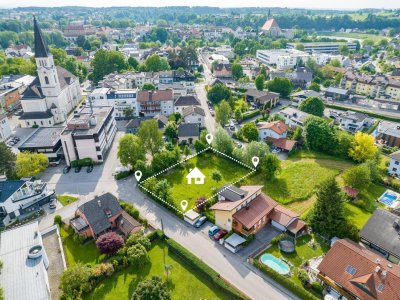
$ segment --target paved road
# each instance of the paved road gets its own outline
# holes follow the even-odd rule
[[[200,84],[196,84],[195,89],[197,97],[200,100],[201,106],[205,112],[205,124],[208,132],[213,133],[215,132],[216,124],[214,117],[211,114],[207,104],[207,97],[205,89],[205,84],[203,83],[198,83]]]
[[[119,182],[114,180],[111,173],[119,165],[116,157],[117,141],[123,133],[118,132],[112,149],[103,165],[95,167],[92,173],[88,174],[84,168],[78,175],[72,171],[68,174],[62,174],[61,167],[49,168],[40,178],[46,180],[50,188],[55,190],[57,194],[69,193],[79,195],[79,200],[46,216],[41,220],[39,225],[41,229],[47,228],[53,224],[54,215],[59,214],[65,220],[71,219],[77,207],[94,196],[107,192],[112,193],[121,199],[135,205],[143,216],[148,219],[150,224],[157,228],[161,228],[161,218],[163,222],[165,233],[197,256],[252,299],[267,299],[276,300],[297,298],[262,274],[247,263],[238,255],[232,253],[209,239],[205,230],[199,231],[190,226],[158,204],[147,198],[137,187],[133,176]]]

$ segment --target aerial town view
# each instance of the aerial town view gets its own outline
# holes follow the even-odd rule
[[[148,1],[141,3],[125,0],[0,1],[0,300],[308,300],[400,300],[400,2],[392,0],[315,1],[281,0],[262,1],[192,0]]]

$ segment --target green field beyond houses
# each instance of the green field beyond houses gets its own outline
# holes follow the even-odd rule
[[[250,172],[251,170],[227,158],[214,153],[209,152],[207,153],[203,153],[190,159],[186,162],[157,177],[157,179],[166,179],[171,186],[172,197],[178,208],[182,200],[187,200],[189,204],[188,208],[194,206],[197,199],[201,197],[207,198],[213,195],[216,191],[219,188],[225,184],[229,184],[239,179]],[[204,184],[188,184],[186,177],[195,166],[206,176]],[[222,180],[218,182],[213,180],[211,177],[214,171],[218,171],[222,176]]]

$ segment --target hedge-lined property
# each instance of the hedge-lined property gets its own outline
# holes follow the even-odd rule
[[[337,105],[329,104],[325,103],[325,107],[339,110],[344,111],[352,111],[362,113],[374,118],[382,119],[384,120],[396,122],[400,122],[400,118],[388,116],[370,112],[368,111],[357,109],[346,107],[342,107]]]
[[[256,116],[260,114],[260,110],[256,109],[258,110],[250,111],[252,112],[247,112],[242,114],[242,120],[246,120]]]

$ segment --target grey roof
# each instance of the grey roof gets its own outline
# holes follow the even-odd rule
[[[116,220],[117,225],[121,231],[123,231],[126,235],[132,232],[132,230],[133,230],[138,227],[141,227],[141,225],[137,220],[132,217],[127,213],[124,210],[122,213]]]
[[[365,114],[357,112],[349,111],[348,111],[344,113],[339,117],[361,122],[368,118],[369,117]]]
[[[53,117],[53,115],[50,110],[48,110],[44,112],[24,112],[19,119],[21,120],[38,119],[47,119]]]
[[[319,97],[321,96],[320,93],[313,90],[303,90],[292,94],[291,96],[294,97],[306,97],[304,98],[313,97]]]
[[[2,203],[8,199],[11,196],[20,188],[25,184],[25,181],[21,180],[7,180],[3,181],[0,181],[0,203]]]
[[[310,82],[312,81],[313,73],[311,72],[301,72],[297,71],[297,72],[288,73],[280,72],[274,72],[270,74],[271,79],[273,79],[277,77],[282,77],[290,79],[296,81],[301,81]]]
[[[19,149],[24,148],[47,147],[52,147],[60,140],[61,136],[61,134],[64,128],[62,127],[39,127],[18,147]]]
[[[180,124],[178,128],[178,137],[188,137],[199,136],[200,130],[199,126],[198,124],[188,123],[183,123],[185,124]]]
[[[397,161],[400,161],[400,150],[399,150],[395,152],[390,154],[389,157]]]
[[[350,92],[346,89],[345,89],[334,87],[327,87],[329,88],[325,91],[328,93],[331,93],[343,95],[346,95]]]
[[[197,106],[189,106],[191,107],[186,107],[182,112],[182,116],[185,117],[192,114],[193,113],[195,113],[202,116],[205,116],[205,112],[204,111],[201,107]]]
[[[234,233],[226,239],[225,242],[226,243],[230,245],[235,248],[236,247],[247,241],[236,233]]]
[[[118,214],[122,211],[122,209],[117,200],[111,193],[107,193],[100,196],[96,196],[94,199],[83,204],[78,208],[85,216],[90,226],[96,235],[112,227],[109,221],[109,218]],[[106,216],[108,212],[111,216]]]
[[[161,114],[157,114],[157,115],[153,117],[154,119],[158,121],[158,124],[159,128],[163,128],[164,126],[168,124],[169,121],[167,117]]]
[[[0,259],[3,263],[3,268],[0,277],[1,285],[4,290],[4,299],[16,299],[20,300],[41,299],[41,300],[50,299],[50,293],[48,287],[48,275],[45,267],[45,263],[48,259],[44,248],[41,256],[35,259],[28,258],[29,250],[34,246],[40,245],[44,247],[41,235],[39,229],[38,222],[36,221],[13,229],[7,230],[1,233],[0,252]]]
[[[49,50],[47,45],[43,38],[41,30],[35,17],[34,16],[33,22],[34,20],[34,35],[35,53],[35,57],[39,58],[48,57],[49,55]]]
[[[308,117],[312,116],[312,115],[292,107],[288,107],[280,111],[281,114],[288,116],[291,120],[295,120],[299,122],[304,123]]]
[[[360,231],[360,237],[395,255],[395,256],[400,257],[400,241],[399,237],[400,231],[400,224],[396,225],[395,222],[399,223],[400,217],[383,209],[377,208],[368,221]]]
[[[142,119],[136,118],[132,119],[124,126],[127,128],[137,128],[139,127],[141,122],[142,122]]]
[[[174,106],[189,106],[193,105],[196,106],[200,106],[200,102],[199,101],[196,97],[192,96],[181,96],[175,101]]]
[[[248,193],[248,192],[234,186],[230,185],[226,185],[219,189],[218,194],[226,199],[226,200],[234,202],[242,199],[245,198]]]
[[[378,133],[383,134],[384,134],[400,138],[400,123],[398,123],[387,121],[381,120],[377,129]]]

